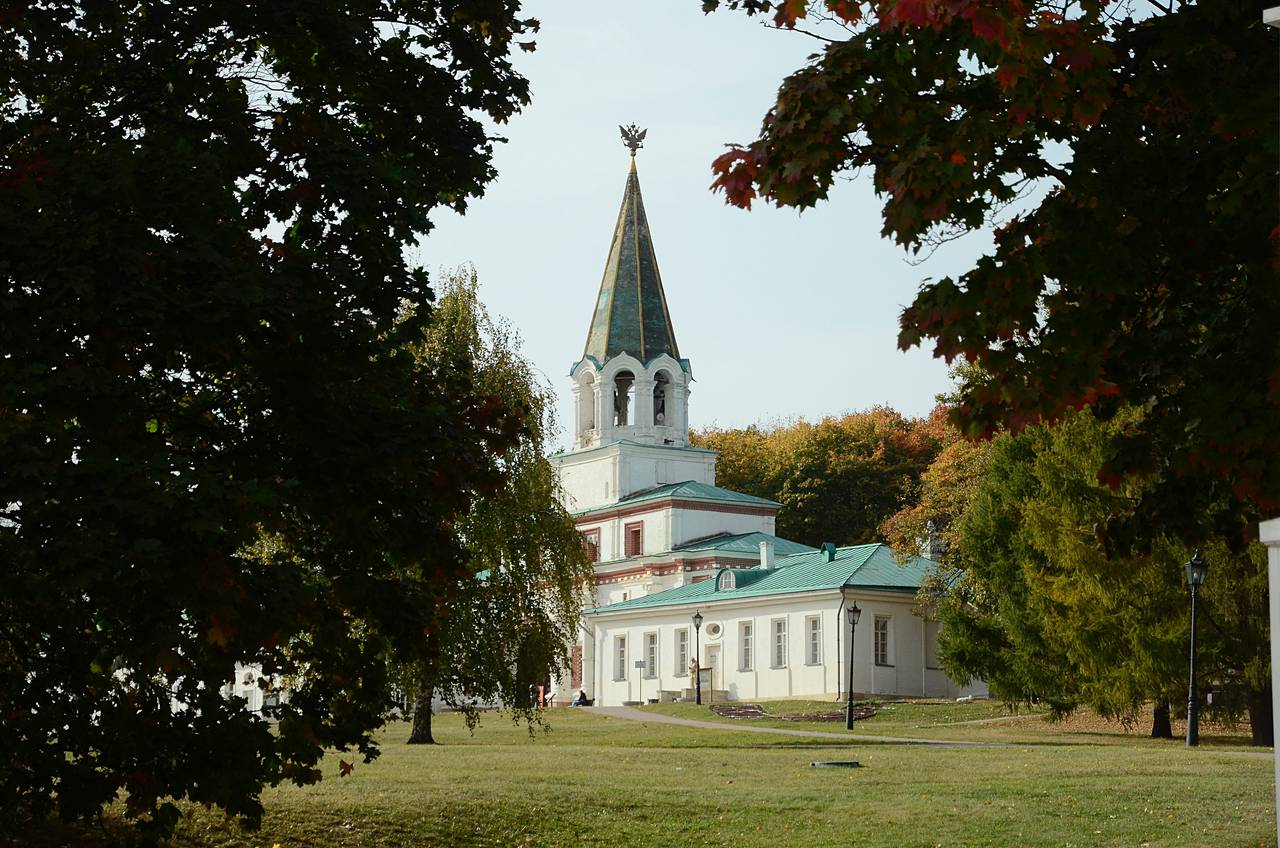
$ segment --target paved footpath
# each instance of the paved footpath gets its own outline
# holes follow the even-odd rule
[[[1006,747],[1008,743],[995,743],[949,740],[939,740],[875,735],[763,727],[688,719],[645,712],[631,707],[620,706],[616,707],[584,707],[588,712],[620,719],[663,724],[670,724],[707,729],[783,735],[796,737],[897,744],[909,744],[940,747],[969,747],[973,748],[996,747]]]
[[[988,742],[928,739],[836,732],[783,729],[687,719],[640,711],[632,707],[595,707],[579,708],[593,713],[626,720],[693,727],[704,729],[785,735],[796,737],[889,744],[919,745],[940,748],[1003,748],[1058,747],[1062,743],[1046,742]],[[1208,746],[1199,750],[1238,756],[1271,758],[1276,755],[1269,748],[1246,750]],[[974,722],[959,722],[956,724],[969,724]]]

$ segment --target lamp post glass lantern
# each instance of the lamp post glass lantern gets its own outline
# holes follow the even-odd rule
[[[701,706],[701,678],[700,655],[700,629],[703,622],[703,617],[700,611],[695,611],[692,621],[695,628],[695,703]]]
[[[1187,722],[1186,745],[1190,747],[1198,746],[1199,741],[1198,726],[1198,703],[1196,687],[1196,627],[1198,590],[1205,580],[1207,573],[1207,563],[1197,550],[1186,564],[1185,569],[1191,597],[1191,628],[1190,651],[1189,686],[1187,713]]]
[[[857,626],[861,611],[855,600],[850,605],[845,608],[850,628],[850,638],[849,667],[846,710],[846,730],[852,730],[854,725],[853,700],[854,676],[854,640]]]

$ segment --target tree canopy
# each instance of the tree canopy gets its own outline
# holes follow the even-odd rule
[[[1138,548],[1167,529],[1189,540],[1217,536],[1242,540],[1263,510],[1280,510],[1280,455],[1273,435],[1280,427],[1280,276],[1277,272],[1278,73],[1274,36],[1259,20],[1263,4],[1223,1],[1126,3],[1101,0],[821,0],[704,0],[707,12],[721,6],[772,15],[775,26],[806,30],[821,40],[821,51],[783,82],[754,142],[733,147],[714,162],[715,186],[733,204],[748,208],[755,199],[803,209],[827,198],[839,175],[868,170],[883,201],[883,232],[911,250],[994,223],[995,247],[962,275],[926,282],[902,315],[899,342],[905,348],[931,340],[936,356],[981,364],[981,377],[964,385],[952,416],[963,432],[973,437],[1055,420],[1086,405],[1109,421],[1127,404],[1145,409],[1114,441],[1099,474],[1113,486],[1124,476],[1151,480],[1123,524],[1107,521],[1107,536],[1122,548]]]
[[[507,322],[492,320],[480,299],[475,271],[464,267],[445,279],[424,340],[411,348],[425,367],[456,369],[483,395],[495,397],[515,412],[521,428],[516,442],[499,461],[503,485],[474,499],[457,528],[468,566],[441,594],[436,619],[428,634],[426,656],[412,663],[408,676],[414,703],[412,743],[433,743],[430,720],[433,696],[466,713],[469,723],[478,721],[477,705],[500,704],[513,709],[513,717],[536,721],[538,704],[530,696],[532,687],[549,681],[570,665],[569,647],[577,638],[585,587],[590,587],[595,573],[573,520],[562,504],[557,475],[547,456],[555,430],[553,396],[521,353],[518,338]]]
[[[1139,482],[1112,488],[1096,478],[1113,439],[1129,421],[1098,422],[1088,411],[1070,414],[1053,427],[1038,425],[980,446],[982,461],[957,462],[945,452],[928,472],[920,506],[889,523],[907,527],[922,512],[943,529],[947,543],[938,580],[921,594],[943,622],[939,658],[956,679],[985,679],[997,696],[1013,701],[1042,701],[1064,713],[1083,703],[1103,715],[1129,721],[1150,701],[1167,717],[1170,703],[1179,709],[1185,698],[1188,607],[1182,567],[1193,551],[1167,536],[1153,540],[1148,554],[1123,558],[1107,551],[1095,536],[1095,524],[1140,502]],[[1219,539],[1204,547],[1212,575],[1202,590],[1199,658],[1204,689],[1216,684],[1220,691],[1212,709],[1230,715],[1249,714],[1256,743],[1269,744],[1271,727],[1264,550],[1256,543],[1240,553]],[[1135,418],[1140,413],[1129,408],[1122,418]]]
[[[373,736],[391,702],[386,658],[418,656],[443,586],[472,565],[454,530],[475,496],[501,485],[500,456],[516,444],[521,416],[447,369],[422,369],[405,349],[430,317],[428,274],[403,258],[438,206],[463,210],[494,176],[486,119],[502,122],[528,102],[528,83],[512,70],[509,54],[537,25],[518,17],[518,2],[284,1],[263,4],[86,4],[55,0],[0,7],[0,555],[5,567],[0,608],[0,824],[55,812],[67,819],[88,819],[123,792],[127,813],[163,833],[178,816],[171,799],[191,798],[256,823],[263,784],[315,781],[325,746],[376,754]],[[275,729],[220,692],[237,661],[296,681]],[[401,321],[406,300],[424,307]]]
[[[781,502],[776,527],[778,535],[815,546],[828,541],[843,545],[877,541],[880,523],[916,499],[920,476],[936,455],[947,428],[940,412],[926,419],[909,419],[885,406],[867,411],[826,418],[816,424],[802,420],[765,428],[754,426],[740,429],[693,432],[693,444],[718,450],[717,481],[720,486]]]

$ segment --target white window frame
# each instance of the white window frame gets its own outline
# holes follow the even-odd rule
[[[627,639],[625,635],[618,635],[614,637],[614,650],[613,652],[615,665],[614,672],[614,681],[620,682],[627,680],[627,670],[626,666],[627,658]]]
[[[645,663],[644,676],[647,679],[652,679],[657,677],[658,658],[658,631],[651,631],[644,634]]]
[[[690,632],[688,627],[675,629],[675,677],[685,677],[689,676],[690,640]]]
[[[822,665],[822,619],[820,615],[806,616],[806,664],[811,666]]]
[[[876,615],[874,619],[873,642],[873,654],[875,665],[881,667],[894,667],[892,629],[892,616],[884,615]]]
[[[752,621],[744,621],[739,623],[739,671],[753,671],[753,639],[754,633]]]
[[[772,639],[772,668],[787,668],[789,658],[788,641],[788,621],[786,617],[772,619],[770,628]]]

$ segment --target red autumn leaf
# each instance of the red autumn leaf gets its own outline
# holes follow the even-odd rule
[[[1008,48],[1010,41],[1004,21],[991,9],[983,7],[971,7],[963,13],[962,17],[969,20],[974,34],[978,38],[988,42],[997,42],[1003,47]]]
[[[996,80],[1002,90],[1007,90],[1014,86],[1021,78],[1025,77],[1027,72],[1026,67],[1020,64],[1006,64],[1000,66],[995,73]]]
[[[344,760],[340,760],[339,765],[339,772],[341,777],[349,776],[354,771],[354,765]]]
[[[905,27],[910,26],[923,27],[931,23],[933,11],[929,0],[899,0],[892,7],[883,13],[881,21],[881,28],[887,30],[896,26]]]
[[[807,6],[807,0],[783,0],[778,5],[774,18],[774,25],[780,28],[793,29],[799,19],[806,16]]]
[[[1018,104],[1010,107],[1010,113],[1013,118],[1015,123],[1019,125],[1025,124],[1029,116],[1033,115],[1035,112],[1034,108],[1028,104]]]
[[[747,148],[734,147],[715,159],[712,165],[713,172],[717,175],[711,186],[713,191],[725,191],[726,202],[739,208],[750,209],[752,201],[756,195],[754,184],[757,170],[757,163],[751,150]]]
[[[952,153],[950,157],[950,163],[957,165],[961,165],[966,164],[967,159],[963,152],[957,150]]]
[[[827,0],[827,9],[833,14],[844,22],[849,24],[856,23],[861,17],[861,11],[860,7],[857,3],[846,0]]]
[[[1095,56],[1088,43],[1078,39],[1074,44],[1060,51],[1059,56],[1060,62],[1066,69],[1077,72],[1090,69],[1095,63]]]

